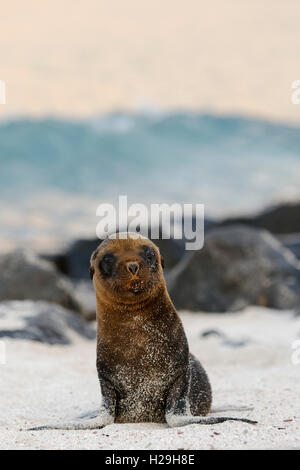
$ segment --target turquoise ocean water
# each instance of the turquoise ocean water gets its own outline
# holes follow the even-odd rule
[[[236,213],[244,214],[267,206],[283,199],[300,197],[300,129],[292,126],[233,116],[222,117],[208,114],[186,113],[117,113],[79,121],[51,119],[34,120],[22,118],[0,123],[0,207],[22,207],[28,200],[35,201],[44,212],[59,213],[60,205],[45,195],[56,194],[65,201],[74,198],[92,200],[99,203],[105,200],[115,202],[119,194],[127,194],[129,202],[196,202],[205,204],[206,215],[220,216]],[[1,221],[3,230],[7,220],[2,216]]]

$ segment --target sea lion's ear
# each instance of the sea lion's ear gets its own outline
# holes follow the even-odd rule
[[[93,281],[94,270],[95,272],[94,267],[90,266],[89,270],[90,274],[91,281],[92,279]]]
[[[99,247],[98,247],[92,252],[91,257],[91,261],[95,260],[97,257],[99,249]]]
[[[165,264],[164,263],[164,259],[162,255],[161,256],[161,265],[164,270]]]
[[[93,276],[95,271],[94,267],[92,265],[92,260],[93,262],[96,258],[98,254],[98,247],[97,249],[93,251],[91,255],[90,262],[91,263],[90,266],[89,271],[91,280],[93,280]]]

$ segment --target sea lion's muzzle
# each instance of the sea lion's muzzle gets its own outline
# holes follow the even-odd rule
[[[145,285],[144,281],[139,279],[133,278],[128,285],[128,290],[136,294],[143,292],[145,289]]]

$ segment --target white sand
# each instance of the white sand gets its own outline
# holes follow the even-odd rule
[[[192,351],[201,359],[209,374],[214,392],[214,406],[233,405],[253,405],[255,410],[250,412],[226,412],[227,415],[248,417],[259,421],[259,425],[253,426],[237,422],[231,422],[210,426],[192,425],[180,428],[170,429],[166,425],[150,424],[115,424],[98,431],[65,431],[57,430],[33,432],[19,431],[20,428],[57,422],[63,417],[70,419],[85,411],[96,408],[99,401],[99,389],[95,366],[95,343],[77,338],[72,346],[51,346],[23,341],[5,340],[7,359],[6,365],[0,365],[1,389],[0,430],[0,449],[207,449],[300,448],[300,365],[292,365],[292,342],[300,338],[300,316],[296,320],[290,313],[274,312],[260,308],[251,308],[242,314],[210,315],[184,313],[182,316]],[[214,328],[226,333],[230,339],[250,339],[249,343],[240,349],[222,345],[222,339],[215,337],[200,338],[200,331]]]

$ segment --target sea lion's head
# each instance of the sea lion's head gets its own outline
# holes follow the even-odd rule
[[[131,303],[144,300],[148,297],[152,296],[165,285],[163,273],[163,261],[158,248],[152,241],[136,233],[127,232],[114,234],[104,240],[92,254],[90,264],[90,273],[93,280],[95,291],[104,299],[110,302]]]

